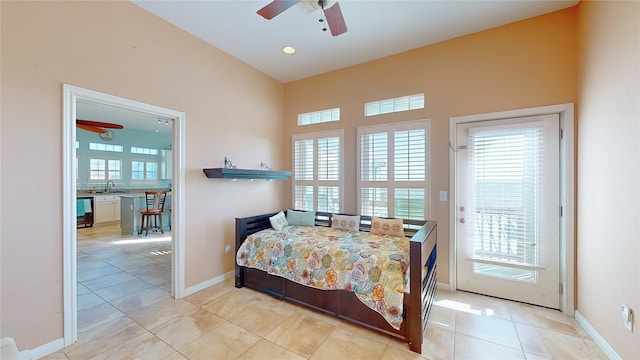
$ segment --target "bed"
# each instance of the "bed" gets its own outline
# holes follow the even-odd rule
[[[308,307],[336,317],[400,339],[408,343],[410,350],[421,354],[424,334],[436,290],[436,249],[437,225],[434,221],[423,222],[404,219],[403,224],[405,236],[410,237],[409,244],[408,279],[402,299],[401,319],[397,324],[380,315],[380,312],[368,306],[352,291],[338,289],[329,291],[300,284],[284,277],[274,275],[262,270],[236,264],[235,269],[235,286],[239,288],[245,286],[269,294],[278,298]],[[236,231],[235,248],[237,257],[243,243],[249,236],[272,227],[269,218],[277,214],[277,212],[244,218],[236,218]],[[331,228],[332,213],[316,212],[313,224],[318,227]],[[371,230],[372,218],[367,216],[360,216],[359,230],[366,233]]]

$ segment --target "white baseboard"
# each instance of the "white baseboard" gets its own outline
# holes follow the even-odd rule
[[[450,291],[450,285],[445,283],[437,282],[436,285],[437,290],[446,291]]]
[[[575,310],[575,319],[584,329],[591,337],[598,346],[605,354],[609,359],[616,360],[623,360],[615,351],[596,330],[581,314],[578,310]]]
[[[224,274],[211,279],[201,283],[185,289],[184,294],[185,297],[212,286],[222,282],[230,278],[233,278],[235,273],[233,270]]]
[[[64,348],[64,338],[58,339],[38,347],[34,349],[29,349],[21,351],[19,355],[20,360],[36,360],[44,357],[54,353]]]

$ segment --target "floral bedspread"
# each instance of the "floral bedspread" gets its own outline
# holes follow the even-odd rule
[[[338,230],[327,227],[286,226],[280,231],[266,229],[249,236],[238,250],[236,258],[238,265],[259,269],[271,274],[283,277],[307,286],[325,290],[340,289],[354,292],[360,301],[383,316],[392,327],[398,330],[402,322],[403,302],[404,291],[407,281],[409,262],[409,239],[401,237],[373,235],[367,232],[355,232]]]

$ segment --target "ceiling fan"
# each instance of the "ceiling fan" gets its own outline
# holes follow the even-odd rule
[[[98,133],[100,137],[104,140],[112,140],[114,136],[113,132],[108,129],[123,129],[122,125],[118,124],[88,120],[76,119],[76,127],[85,130],[93,132]]]
[[[336,0],[274,0],[269,4],[257,11],[258,14],[269,20],[283,12],[297,3],[299,3],[306,11],[311,12],[317,9],[322,9],[330,30],[333,36],[337,36],[346,32],[347,28],[339,5]]]

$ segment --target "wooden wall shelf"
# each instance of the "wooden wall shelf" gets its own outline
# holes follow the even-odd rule
[[[273,171],[259,170],[241,169],[219,168],[206,168],[202,170],[208,178],[237,179],[255,179],[278,180],[283,180],[288,178],[291,176],[291,172],[285,171]]]

